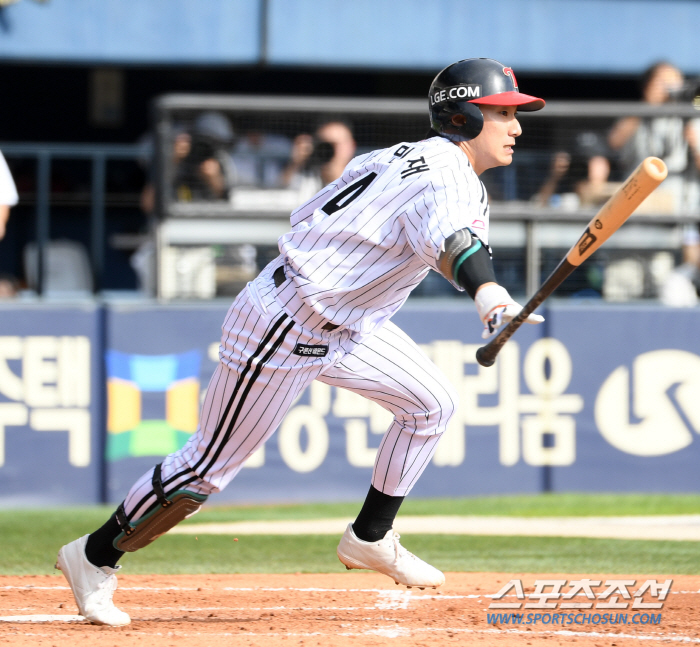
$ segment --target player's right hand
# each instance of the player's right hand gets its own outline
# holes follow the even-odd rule
[[[486,339],[494,334],[503,325],[508,323],[522,311],[522,306],[513,300],[505,288],[494,283],[483,285],[476,293],[475,302],[480,318],[484,325],[484,329],[481,338]],[[533,313],[528,316],[526,323],[536,324],[544,322],[544,317]]]

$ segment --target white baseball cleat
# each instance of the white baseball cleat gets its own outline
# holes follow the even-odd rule
[[[94,624],[114,626],[122,626],[130,624],[131,620],[128,614],[115,607],[112,601],[113,592],[117,589],[117,580],[115,573],[121,568],[97,567],[90,563],[86,557],[85,550],[88,534],[60,548],[58,555],[56,568],[62,571],[70,586],[81,615]]]
[[[410,588],[415,586],[420,588],[431,587],[436,588],[445,583],[445,577],[443,573],[414,555],[402,546],[399,541],[400,536],[393,529],[389,530],[383,538],[375,542],[367,542],[360,539],[356,536],[350,522],[337,548],[337,553],[340,560],[348,569],[367,569],[377,571],[390,577],[398,584],[403,584]]]

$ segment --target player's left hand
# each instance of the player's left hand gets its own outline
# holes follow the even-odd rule
[[[505,288],[493,283],[482,286],[477,292],[475,302],[480,318],[485,326],[481,338],[486,339],[494,334],[503,325],[508,323],[522,311],[522,306],[513,300]],[[528,316],[526,323],[536,324],[544,322],[544,317],[533,313]]]

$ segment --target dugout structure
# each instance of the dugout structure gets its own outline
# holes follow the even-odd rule
[[[153,127],[155,135],[154,178],[157,219],[155,223],[157,292],[160,298],[208,298],[233,295],[277,253],[276,240],[289,227],[289,213],[323,185],[317,177],[332,151],[318,136],[320,126],[340,122],[352,133],[357,154],[425,137],[429,126],[426,100],[298,97],[284,96],[167,95],[159,98],[153,105]],[[638,117],[643,125],[666,120],[668,124],[695,125],[700,138],[700,112],[689,104],[651,105],[633,102],[551,102],[540,112],[519,114],[523,129],[511,166],[489,170],[482,176],[491,200],[491,239],[498,278],[516,296],[532,294],[576,238],[580,229],[626,176],[630,152],[610,148],[607,134],[622,117]],[[558,296],[585,296],[620,302],[658,297],[662,282],[680,261],[682,242],[696,227],[700,212],[700,174],[689,157],[685,168],[670,169],[672,177],[648,200],[614,238],[556,291]],[[197,188],[197,170],[204,160],[216,158],[224,189],[217,196]],[[450,297],[455,293],[444,280],[431,276],[415,295]],[[301,135],[314,148],[305,165],[288,174]],[[190,149],[185,158],[177,150],[178,142],[188,137]],[[191,187],[182,179],[189,174]]]

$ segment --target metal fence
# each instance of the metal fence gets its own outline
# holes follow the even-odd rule
[[[88,144],[70,143],[61,144],[51,143],[0,143],[0,150],[8,160],[29,160],[34,162],[34,173],[33,190],[25,195],[20,194],[20,204],[34,203],[35,220],[36,268],[36,291],[40,296],[44,291],[46,250],[49,243],[53,207],[59,201],[59,197],[52,189],[51,182],[52,172],[57,160],[81,160],[90,164],[90,177],[89,192],[72,201],[87,205],[89,209],[89,255],[93,292],[99,292],[102,286],[102,278],[105,266],[107,188],[106,183],[108,162],[116,160],[138,160],[150,155],[148,148],[142,145]]]

